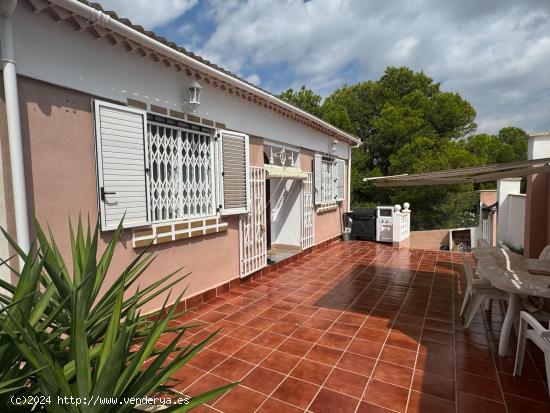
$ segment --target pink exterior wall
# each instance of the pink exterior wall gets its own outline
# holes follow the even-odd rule
[[[70,257],[68,230],[68,217],[76,222],[79,214],[94,221],[97,216],[96,173],[93,127],[92,96],[32,79],[19,77],[19,89],[22,131],[26,156],[27,188],[29,200],[29,214],[36,217],[42,225],[50,225],[64,257]],[[160,245],[153,247],[158,257],[142,279],[141,285],[145,285],[180,267],[184,267],[183,273],[191,272],[188,278],[173,292],[175,297],[185,286],[189,286],[185,296],[192,296],[239,277],[239,248],[238,217],[227,217],[229,228],[227,232],[209,235]],[[315,215],[315,245],[340,234],[341,213],[347,204],[347,199],[337,210]],[[131,230],[124,233],[113,262],[107,284],[141,251],[131,247]],[[11,195],[7,133],[1,133],[0,140],[4,161],[2,174],[6,184],[9,231],[15,233]],[[263,139],[251,136],[249,148],[250,165],[263,166]],[[302,149],[301,167],[306,171],[312,171],[314,152]],[[110,241],[110,232],[102,232],[100,250]],[[158,309],[165,297],[160,297],[145,310]],[[0,103],[0,116],[6,118],[2,103]]]
[[[29,197],[30,211],[44,225],[50,226],[64,256],[69,258],[68,218],[76,221],[79,213],[93,221],[97,215],[96,180],[93,127],[93,116],[91,112],[91,96],[40,82],[32,79],[19,78],[19,87],[23,134],[29,162],[26,166],[29,173],[27,184]],[[153,247],[158,257],[143,278],[140,285],[145,285],[179,267],[185,267],[183,273],[191,272],[186,281],[173,292],[175,296],[188,284],[188,297],[226,282],[239,276],[238,218],[231,217],[227,219],[229,227],[227,232],[179,241]],[[131,232],[126,230],[113,261],[111,279],[140,252],[131,247]],[[110,240],[110,232],[102,232],[100,250]],[[251,145],[251,159],[257,157],[257,145]],[[158,308],[162,300],[160,298],[147,309],[152,310]],[[3,148],[6,144],[2,134]]]
[[[314,225],[315,235],[314,243],[318,244],[341,234],[342,213],[347,211],[347,189],[346,191],[346,196],[343,202],[338,204],[338,209],[320,213],[316,212]],[[300,164],[301,169],[307,172],[313,172],[313,166],[314,152],[302,149],[300,155],[301,159]],[[347,172],[349,165],[348,161],[346,161],[346,189],[348,182],[347,183],[348,176]]]
[[[527,177],[527,191],[526,202],[525,225],[525,235],[524,244],[525,256],[532,258],[537,258],[544,246],[550,244],[550,174],[545,174],[536,174]]]
[[[480,197],[480,202],[487,206],[492,205],[497,202],[497,191],[495,190],[481,190],[479,191]]]

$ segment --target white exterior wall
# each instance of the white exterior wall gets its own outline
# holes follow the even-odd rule
[[[525,195],[520,194],[521,178],[507,178],[497,181],[498,212],[497,229],[497,241],[501,241],[516,247],[524,247],[525,209]]]
[[[187,90],[191,78],[147,57],[141,58],[136,53],[126,52],[122,46],[113,46],[105,39],[96,39],[86,32],[76,32],[66,23],[57,23],[44,14],[34,14],[23,7],[18,7],[14,15],[14,33],[16,57],[20,74],[47,82],[81,91],[103,98],[126,103],[129,98],[184,112],[190,113],[184,102],[188,101]],[[342,159],[349,159],[349,144],[338,142],[335,153],[330,150],[333,138],[263,107],[222,91],[202,82],[201,106],[197,110],[196,115],[224,123],[230,129],[320,152],[330,153]]]
[[[300,246],[301,240],[301,215],[300,194],[302,185],[300,181],[291,179],[271,179],[270,185],[271,219],[271,243],[276,244]]]

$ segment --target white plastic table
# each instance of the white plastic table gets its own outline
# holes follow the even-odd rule
[[[472,251],[477,261],[476,274],[480,277],[486,279],[495,287],[508,293],[508,306],[500,335],[498,355],[503,356],[507,355],[509,339],[512,327],[519,316],[520,308],[519,302],[521,296],[534,296],[550,298],[550,276],[537,275],[529,273],[526,266],[525,258],[501,247],[488,247],[484,248],[474,248]]]

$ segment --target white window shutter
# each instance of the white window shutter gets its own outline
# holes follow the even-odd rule
[[[102,231],[116,229],[120,221],[124,217],[123,228],[129,228],[151,224],[148,200],[148,181],[147,170],[148,166],[147,143],[147,116],[145,111],[96,100],[94,104],[95,116],[95,126],[99,205]]]
[[[346,188],[345,183],[345,162],[340,159],[336,159],[336,181],[337,185],[336,194],[336,201],[342,201],[344,200]]]
[[[219,130],[218,137],[221,172],[220,187],[219,194],[221,215],[230,215],[246,213],[249,211],[250,194],[249,183],[249,157],[248,153],[249,137],[245,134],[223,130]]]
[[[316,154],[314,158],[314,202],[316,206],[322,203],[322,181],[323,177],[322,168],[322,156]]]

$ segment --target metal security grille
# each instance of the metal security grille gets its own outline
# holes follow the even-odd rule
[[[321,164],[322,166],[322,174],[321,197],[321,202],[323,203],[334,202],[336,189],[334,176],[334,163],[331,161],[323,160]]]
[[[266,178],[265,169],[261,167],[250,167],[250,176],[249,185],[251,198],[251,207],[247,214],[241,215],[239,231],[240,237],[240,272],[242,278],[266,266],[267,262],[266,216],[265,193],[265,180]]]
[[[302,223],[301,246],[302,250],[313,246],[314,242],[314,214],[313,191],[313,173],[307,173],[307,177],[302,183],[301,201],[302,209]]]
[[[150,167],[150,202],[153,222],[160,222],[209,216],[215,214],[213,138],[210,134],[149,122],[148,127]]]

